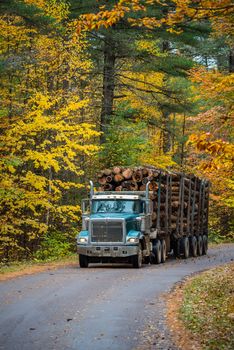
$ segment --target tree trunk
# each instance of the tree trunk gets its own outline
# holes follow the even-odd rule
[[[163,153],[165,154],[171,150],[171,133],[170,131],[171,129],[170,114],[171,113],[166,110],[162,110],[162,128],[163,126],[162,134],[162,138],[163,146],[162,144]],[[164,40],[162,44],[162,49],[163,53],[167,53],[170,49],[170,42],[166,40]],[[165,82],[166,84],[166,79]]]
[[[234,48],[231,48],[229,54],[229,72],[232,73],[234,72]]]
[[[113,103],[115,83],[114,79],[115,73],[115,62],[116,58],[115,49],[115,43],[114,39],[110,36],[111,35],[106,35],[104,45],[104,56],[103,79],[103,94],[102,98],[101,119],[101,128],[102,134],[100,140],[101,143],[104,143],[106,139],[106,134],[108,130],[108,126],[110,122],[110,118],[113,112]]]

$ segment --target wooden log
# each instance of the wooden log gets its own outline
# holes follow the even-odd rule
[[[114,175],[114,181],[117,183],[121,183],[124,179],[123,175],[119,173],[119,174]]]
[[[115,191],[119,191],[118,192],[122,191],[123,187],[120,185],[121,186],[117,186],[115,189]]]
[[[108,176],[112,174],[112,170],[110,169],[104,169],[103,172],[104,175]]]
[[[138,183],[133,181],[131,181],[130,184],[130,190],[133,191],[137,191],[138,189]]]
[[[113,180],[113,175],[109,175],[107,176],[106,177],[106,181],[107,183],[111,183]]]
[[[123,177],[127,180],[131,179],[133,172],[130,168],[125,169],[122,173]]]
[[[155,199],[156,197],[153,198],[154,200],[154,210],[157,210],[158,206],[158,204],[156,200]],[[163,209],[165,208],[165,203],[160,203],[160,208]],[[151,200],[151,197],[150,198]]]
[[[136,169],[138,170],[133,171],[132,177],[133,181],[137,182],[141,182],[142,180],[142,176],[143,178],[142,170],[140,169]]]
[[[102,185],[106,184],[107,180],[106,182],[106,176],[102,176],[102,177],[98,179],[99,184]]]
[[[98,172],[97,177],[98,179],[104,176],[104,175],[103,171],[99,171],[99,174]]]
[[[103,187],[104,191],[112,191],[113,189],[113,185],[109,184],[111,183],[106,183]]]
[[[123,190],[133,191],[132,190],[131,188],[133,188],[135,184],[137,185],[137,190],[138,188],[138,187],[137,183],[134,183],[131,181],[124,181],[121,183]]]
[[[152,191],[156,191],[158,189],[158,185],[155,181],[151,181],[149,185],[149,190]]]
[[[144,177],[148,176],[149,174],[149,168],[148,170],[145,166],[142,170],[142,173]]]
[[[172,209],[173,211],[177,210],[179,206],[179,202],[177,201],[173,201],[171,205],[172,205]],[[184,209],[186,209],[188,205],[185,201],[184,204]]]
[[[113,168],[113,171],[112,171],[114,175],[120,174],[122,172],[122,168],[117,166]]]

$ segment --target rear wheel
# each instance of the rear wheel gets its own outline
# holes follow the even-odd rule
[[[197,249],[198,251],[197,246],[197,238],[194,236],[192,236],[190,240],[190,251],[192,256],[195,257],[197,256]]]
[[[153,247],[154,259],[154,263],[156,264],[160,264],[162,259],[162,250],[161,243],[158,239]]]
[[[183,237],[181,241],[183,258],[186,259],[189,257],[189,242],[188,237]]]
[[[132,264],[134,268],[140,268],[142,265],[142,250],[140,246],[139,249],[138,254],[133,256],[132,259]]]
[[[163,264],[166,260],[166,243],[164,239],[162,239],[161,242],[161,261]]]
[[[144,265],[145,264],[149,264],[151,261],[150,256],[145,256],[143,260]]]
[[[179,240],[174,241],[173,248],[173,253],[176,258],[179,258],[180,257],[181,249],[181,239],[177,239]]]
[[[202,237],[200,234],[197,238],[197,250],[198,256],[201,256],[203,251],[203,242]]]
[[[202,238],[203,243],[203,247],[202,254],[205,255],[207,254],[208,246],[208,239],[207,235],[203,235]]]
[[[80,267],[83,268],[87,268],[89,263],[88,258],[87,256],[81,254],[79,255],[79,259]]]

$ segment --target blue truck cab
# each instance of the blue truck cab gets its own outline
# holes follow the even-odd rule
[[[94,192],[93,183],[90,181],[90,198],[82,201],[82,230],[77,236],[77,251],[79,255],[80,267],[88,267],[89,263],[104,263],[121,262],[130,263],[137,268],[141,267],[142,262],[149,262],[150,256],[152,249],[152,241],[156,236],[156,232],[152,231],[151,226],[152,203],[149,198],[149,185],[146,186],[146,191],[142,192],[138,191],[128,192]]]

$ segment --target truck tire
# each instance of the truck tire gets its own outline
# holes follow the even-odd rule
[[[79,257],[80,268],[87,268],[89,264],[88,257],[84,255],[80,254]]]
[[[197,238],[197,250],[198,256],[201,256],[203,251],[203,242],[202,237],[200,234]]]
[[[166,243],[164,239],[162,239],[161,242],[161,261],[163,264],[166,260],[166,258],[167,252]]]
[[[183,237],[181,240],[181,247],[183,258],[186,259],[189,257],[189,242],[188,237]]]
[[[150,256],[145,256],[143,260],[143,263],[146,264],[150,264],[151,260]]]
[[[142,264],[142,250],[140,246],[139,249],[138,254],[133,256],[132,259],[132,264],[134,268],[141,268]]]
[[[180,258],[181,250],[181,239],[177,239],[179,240],[175,240],[173,244],[173,253],[176,258]]]
[[[196,257],[197,255],[197,240],[196,236],[192,236],[190,239],[190,250],[191,256]]]
[[[208,246],[208,239],[207,235],[203,235],[202,237],[203,245],[202,254],[205,255],[207,254]]]
[[[160,240],[157,240],[154,246],[153,247],[154,259],[154,263],[156,264],[160,264],[162,259],[162,249]]]

